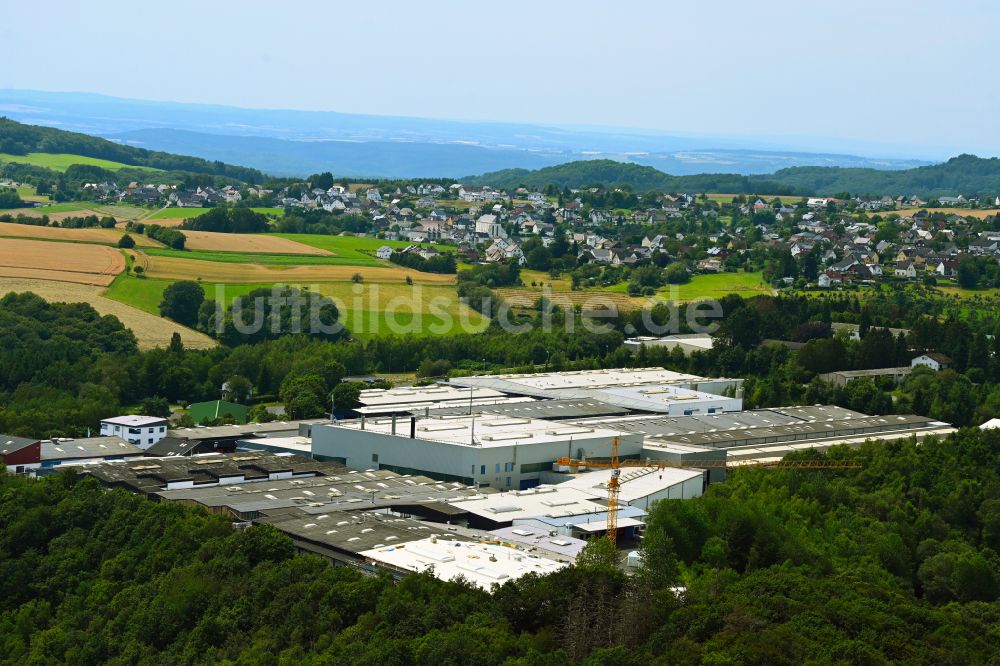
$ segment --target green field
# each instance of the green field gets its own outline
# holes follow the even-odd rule
[[[273,234],[276,236],[296,241],[309,246],[327,250],[334,253],[342,261],[338,262],[347,265],[372,266],[383,266],[385,262],[380,262],[373,256],[376,250],[384,245],[395,248],[407,247],[414,244],[406,241],[390,241],[371,237],[337,236],[314,234]],[[454,251],[455,247],[432,244],[439,252]]]
[[[363,266],[386,266],[385,262],[381,262],[373,257],[361,254],[349,257],[292,254],[258,253],[203,250],[177,250],[166,248],[142,248],[145,253],[150,255],[228,263],[295,266],[302,265],[340,265]]]
[[[180,218],[185,219],[196,218],[212,210],[212,208],[186,208],[170,207],[159,211],[154,214],[149,216],[146,220],[169,219],[176,219]],[[284,214],[284,209],[271,207],[255,207],[250,209],[255,212],[270,216],[280,216]]]
[[[50,197],[47,195],[38,195],[35,186],[23,184],[17,187],[16,191],[18,195],[22,200],[27,201],[46,203],[50,202]]]
[[[348,282],[328,282],[317,284],[320,293],[335,300],[341,311],[342,320],[355,338],[367,339],[374,335],[395,334],[415,334],[420,335],[457,333],[471,327],[470,332],[478,331],[487,325],[487,320],[477,313],[460,304],[453,286],[417,286],[374,284],[355,285]],[[105,292],[105,296],[157,315],[164,290],[173,281],[167,280],[140,278],[123,274],[117,278]],[[215,284],[207,283],[202,285],[208,299],[222,299],[228,306],[235,298],[260,288],[271,288],[273,284]],[[412,307],[418,293],[421,305],[418,312]],[[432,308],[431,300],[437,302]]]
[[[658,292],[659,296],[684,302],[713,298],[721,298],[728,294],[735,293],[745,297],[772,293],[770,286],[763,282],[761,272],[747,273],[742,272],[736,273],[726,273],[695,275],[689,283],[678,285],[671,285],[662,289]]]
[[[110,170],[118,170],[124,168],[139,168],[150,171],[161,171],[146,167],[135,167],[123,163],[107,160],[77,155],[60,153],[29,153],[25,155],[16,155],[0,153],[0,163],[9,162],[14,162],[43,167],[58,171],[64,171],[73,164],[91,165]]]
[[[87,202],[65,202],[46,205],[33,209],[35,211],[40,214],[63,213],[86,211],[92,211],[92,204]]]

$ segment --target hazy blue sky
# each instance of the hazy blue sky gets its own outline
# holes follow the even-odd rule
[[[1000,75],[997,43],[1000,3],[990,0],[742,0],[567,2],[505,0],[493,2],[240,2],[172,0],[146,9],[145,3],[93,0],[86,2],[8,2],[0,28],[5,65],[0,67],[0,87],[92,92],[146,99],[414,116],[649,128],[688,134],[794,137],[816,148],[865,146],[890,152],[957,153],[1000,154]]]

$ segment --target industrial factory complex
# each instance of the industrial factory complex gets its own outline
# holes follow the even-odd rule
[[[364,390],[351,418],[168,430],[165,437],[145,450],[117,443],[103,459],[100,444],[57,443],[67,453],[56,456],[53,442],[42,446],[52,460],[39,473],[69,465],[109,486],[143,494],[156,501],[187,504],[230,517],[236,524],[267,523],[291,537],[301,550],[322,555],[336,564],[397,572],[430,571],[444,579],[460,575],[483,588],[532,572],[545,573],[571,563],[589,538],[607,533],[610,506],[620,545],[628,547],[640,540],[648,511],[659,500],[684,500],[701,495],[710,483],[724,481],[727,468],[779,461],[788,454],[807,449],[824,450],[838,444],[858,445],[868,439],[921,438],[953,432],[951,425],[916,415],[868,415],[833,406],[801,406],[743,411],[741,379],[699,377],[658,368],[641,368],[462,377],[430,386]],[[35,442],[8,441],[8,448],[29,452]]]

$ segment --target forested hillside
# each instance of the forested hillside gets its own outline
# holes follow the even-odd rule
[[[264,179],[263,173],[256,169],[230,165],[222,162],[161,152],[120,144],[93,136],[46,127],[23,124],[0,116],[0,153],[23,155],[30,153],[65,153],[109,160],[134,166],[147,167],[171,171],[182,171],[200,174],[224,176],[245,182],[257,183]]]
[[[768,175],[707,174],[684,176],[671,176],[651,167],[605,160],[579,161],[533,171],[514,169],[485,174],[462,181],[474,185],[488,185],[509,189],[521,186],[540,190],[551,184],[560,187],[578,188],[596,185],[613,186],[627,186],[637,191],[754,193],[830,196],[846,192],[856,195],[915,195],[924,198],[960,194],[994,197],[1000,193],[1000,159],[961,155],[941,164],[902,170],[883,170],[860,168],[816,167],[792,167]]]
[[[869,444],[860,450],[836,449],[830,455],[863,463],[860,471],[736,471],[701,498],[654,505],[645,545],[646,567],[630,577],[611,566],[606,549],[590,547],[578,565],[546,577],[529,576],[499,588],[493,596],[472,587],[414,575],[395,585],[388,576],[365,578],[353,568],[333,568],[317,556],[296,554],[291,542],[268,526],[235,533],[226,518],[179,506],[159,504],[65,474],[40,481],[0,474],[0,663],[145,664],[549,664],[724,664],[879,663],[948,664],[992,663],[1000,630],[998,571],[1000,540],[1000,432],[964,431],[944,442]],[[678,598],[669,587],[687,588]]]

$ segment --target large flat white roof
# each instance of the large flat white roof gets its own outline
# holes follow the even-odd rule
[[[470,399],[467,389],[463,398],[451,400],[417,401],[409,400],[397,403],[381,403],[360,407],[352,410],[360,414],[371,415],[402,413],[417,413],[423,410],[433,410],[441,408],[448,408],[467,409],[471,406],[476,407],[499,405],[514,403],[536,402],[535,398],[524,396],[507,396],[503,394],[499,397],[483,397]],[[498,393],[493,391],[489,393]]]
[[[618,386],[656,384],[689,383],[704,379],[696,375],[675,372],[661,368],[630,368],[524,374],[487,375],[454,378],[449,381],[453,385],[467,387],[473,386],[493,389],[510,393],[518,393],[540,397],[556,397],[560,391],[571,389],[599,389]]]
[[[599,394],[601,400],[617,406],[654,412],[665,411],[678,404],[688,404],[699,407],[706,403],[721,408],[732,404],[733,399],[705,392],[687,389],[668,384],[649,384],[637,386],[619,386],[602,389]]]
[[[498,391],[485,388],[460,388],[456,386],[442,385],[433,385],[421,387],[404,387],[389,389],[369,389],[361,391],[358,400],[364,406],[390,405],[414,403],[430,403],[453,400],[462,400],[490,398],[502,398],[506,395]]]
[[[508,522],[518,519],[527,519],[539,517],[559,517],[578,516],[590,514],[603,514],[608,508],[593,500],[593,494],[579,489],[560,484],[556,485],[544,485],[528,490],[479,495],[449,501],[450,505],[468,512],[495,522]]]
[[[565,563],[527,553],[523,550],[502,545],[453,540],[449,540],[444,537],[434,537],[402,544],[371,549],[359,554],[375,562],[401,570],[417,572],[432,571],[434,576],[443,580],[451,580],[460,576],[481,588],[489,590],[493,584],[502,584],[507,581],[516,579],[529,573],[548,574],[567,566]]]
[[[606,440],[627,434],[614,430],[590,426],[581,426],[537,419],[517,418],[488,414],[449,416],[437,418],[416,417],[415,435],[417,439],[460,445],[483,447],[501,447],[566,441],[583,442],[589,440]],[[393,422],[391,418],[372,418],[364,421],[364,430],[385,435],[392,435]],[[396,437],[409,438],[410,423],[408,418],[396,418]],[[329,427],[362,430],[362,422],[358,420],[336,424]]]
[[[701,470],[661,468],[621,468],[619,483],[621,500],[628,503],[642,500],[647,497],[667,490],[672,487],[694,478],[701,478],[703,474]],[[599,500],[606,499],[608,491],[607,485],[614,470],[602,469],[580,474],[558,486],[576,489]]]

